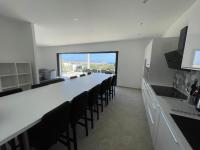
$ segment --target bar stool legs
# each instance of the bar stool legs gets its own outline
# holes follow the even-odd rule
[[[68,150],[71,150],[70,135],[69,130],[69,124],[67,124],[67,128],[66,132],[67,142],[66,143],[68,147]]]
[[[103,112],[103,95],[101,93],[100,98],[100,100],[101,112]]]
[[[96,106],[97,119],[98,121],[99,119],[99,109],[98,102]]]
[[[88,123],[87,114],[87,110],[85,110],[85,114],[84,118],[85,116],[84,120],[85,124],[86,136],[88,136]]]
[[[73,140],[74,146],[74,150],[75,150],[79,149],[77,147],[77,141],[76,128],[76,124],[74,124],[72,125],[73,135]]]
[[[0,149],[1,150],[6,150],[6,144],[5,144],[1,146]]]
[[[91,128],[93,129],[94,128],[94,124],[93,111],[93,106],[91,106],[90,109],[90,117],[91,121],[90,119],[91,123]]]

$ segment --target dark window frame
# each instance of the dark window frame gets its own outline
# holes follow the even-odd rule
[[[97,52],[68,52],[56,53],[57,61],[57,75],[60,76],[60,70],[61,72],[60,67],[60,54],[89,54],[87,53],[92,54],[98,53],[96,54],[101,53],[115,53],[116,54],[115,67],[115,73],[117,76],[118,72],[118,59],[119,51],[99,51]]]

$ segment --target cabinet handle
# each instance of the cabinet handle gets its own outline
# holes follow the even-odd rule
[[[178,144],[178,141],[171,128],[164,114],[163,113],[162,111],[161,113],[163,117],[165,122],[166,122],[167,126],[170,131],[171,134],[173,138],[175,143]]]
[[[148,110],[151,122],[152,122],[153,125],[154,123],[153,118],[149,108],[148,106]]]

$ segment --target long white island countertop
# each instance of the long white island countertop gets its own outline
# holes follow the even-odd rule
[[[104,80],[108,78],[113,75],[95,73],[95,74],[90,75],[75,79],[71,80],[67,80],[64,82],[57,83],[42,87],[38,88],[7,96],[3,97],[0,97],[0,145],[2,145],[11,139],[24,132],[39,122],[43,115],[57,107],[63,103],[67,101],[71,101],[74,97],[85,91],[89,90],[93,87],[99,84]]]

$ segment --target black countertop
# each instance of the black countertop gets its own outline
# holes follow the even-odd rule
[[[186,100],[187,98],[187,96],[176,89],[172,87],[162,86],[155,85],[151,85],[152,88],[157,95],[160,96],[172,97],[173,98],[182,99]]]

